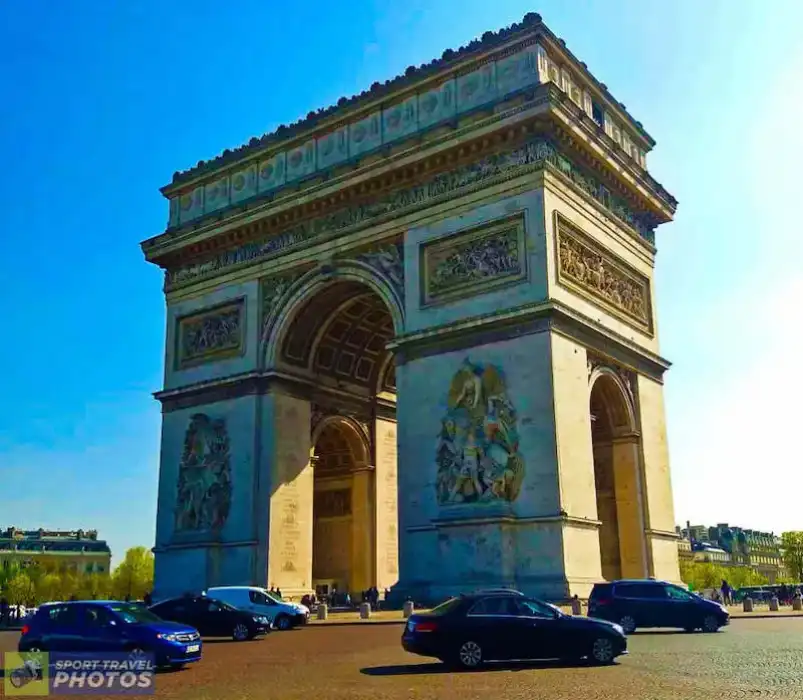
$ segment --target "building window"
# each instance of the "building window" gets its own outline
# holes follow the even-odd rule
[[[591,115],[593,120],[596,122],[598,126],[604,128],[605,120],[605,116],[604,111],[601,105],[597,101],[592,100],[592,111]]]

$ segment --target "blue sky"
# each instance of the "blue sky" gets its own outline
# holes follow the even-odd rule
[[[803,481],[798,445],[803,278],[798,176],[803,150],[800,133],[803,5],[792,0],[642,2],[621,0],[487,3],[483,0],[328,3],[215,2],[123,3],[28,1],[0,5],[0,150],[4,160],[0,175],[0,280],[4,331],[0,351],[0,526],[96,527],[120,556],[126,547],[154,542],[160,413],[151,395],[161,384],[164,322],[160,272],[143,261],[138,243],[164,229],[168,209],[158,190],[175,172],[403,71],[535,10],[659,142],[649,159],[650,170],[680,201],[676,222],[659,229],[657,288],[662,354],[674,362],[666,391],[677,520],[736,523],[775,530],[803,528],[798,499]]]

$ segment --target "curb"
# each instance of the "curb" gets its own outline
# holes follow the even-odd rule
[[[393,619],[389,620],[336,620],[310,621],[304,628],[335,626],[363,626],[386,625],[397,625],[406,624],[406,620],[402,619],[398,620]]]

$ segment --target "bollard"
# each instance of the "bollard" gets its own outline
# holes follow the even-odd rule
[[[369,603],[365,602],[360,604],[360,619],[369,619],[371,615],[371,607]]]
[[[403,615],[404,619],[409,618],[414,612],[414,605],[413,601],[407,600],[409,601],[405,601],[403,609]]]
[[[328,605],[324,603],[318,604],[317,613],[317,620],[327,620],[328,616]]]
[[[792,600],[792,609],[795,611],[799,611],[803,610],[803,598],[799,595],[795,595]]]
[[[770,611],[775,612],[779,611],[779,600],[777,596],[773,596],[770,600],[769,605],[769,609]]]
[[[743,602],[743,612],[748,613],[753,612],[753,601],[751,597],[746,597]]]
[[[575,595],[571,602],[571,606],[572,614],[576,616],[582,615],[582,606],[581,602],[577,596]]]

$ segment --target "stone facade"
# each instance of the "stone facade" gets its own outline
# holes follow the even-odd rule
[[[230,583],[272,585],[292,596],[315,590],[392,588],[393,594],[431,601],[479,585],[512,585],[553,599],[586,594],[597,579],[617,575],[679,579],[662,391],[667,362],[659,356],[653,288],[655,227],[673,216],[676,201],[644,170],[652,139],[535,16],[388,84],[308,119],[180,175],[163,191],[171,203],[168,229],[142,244],[147,259],[164,269],[168,316],[162,445],[156,548],[156,586],[160,595]]]

